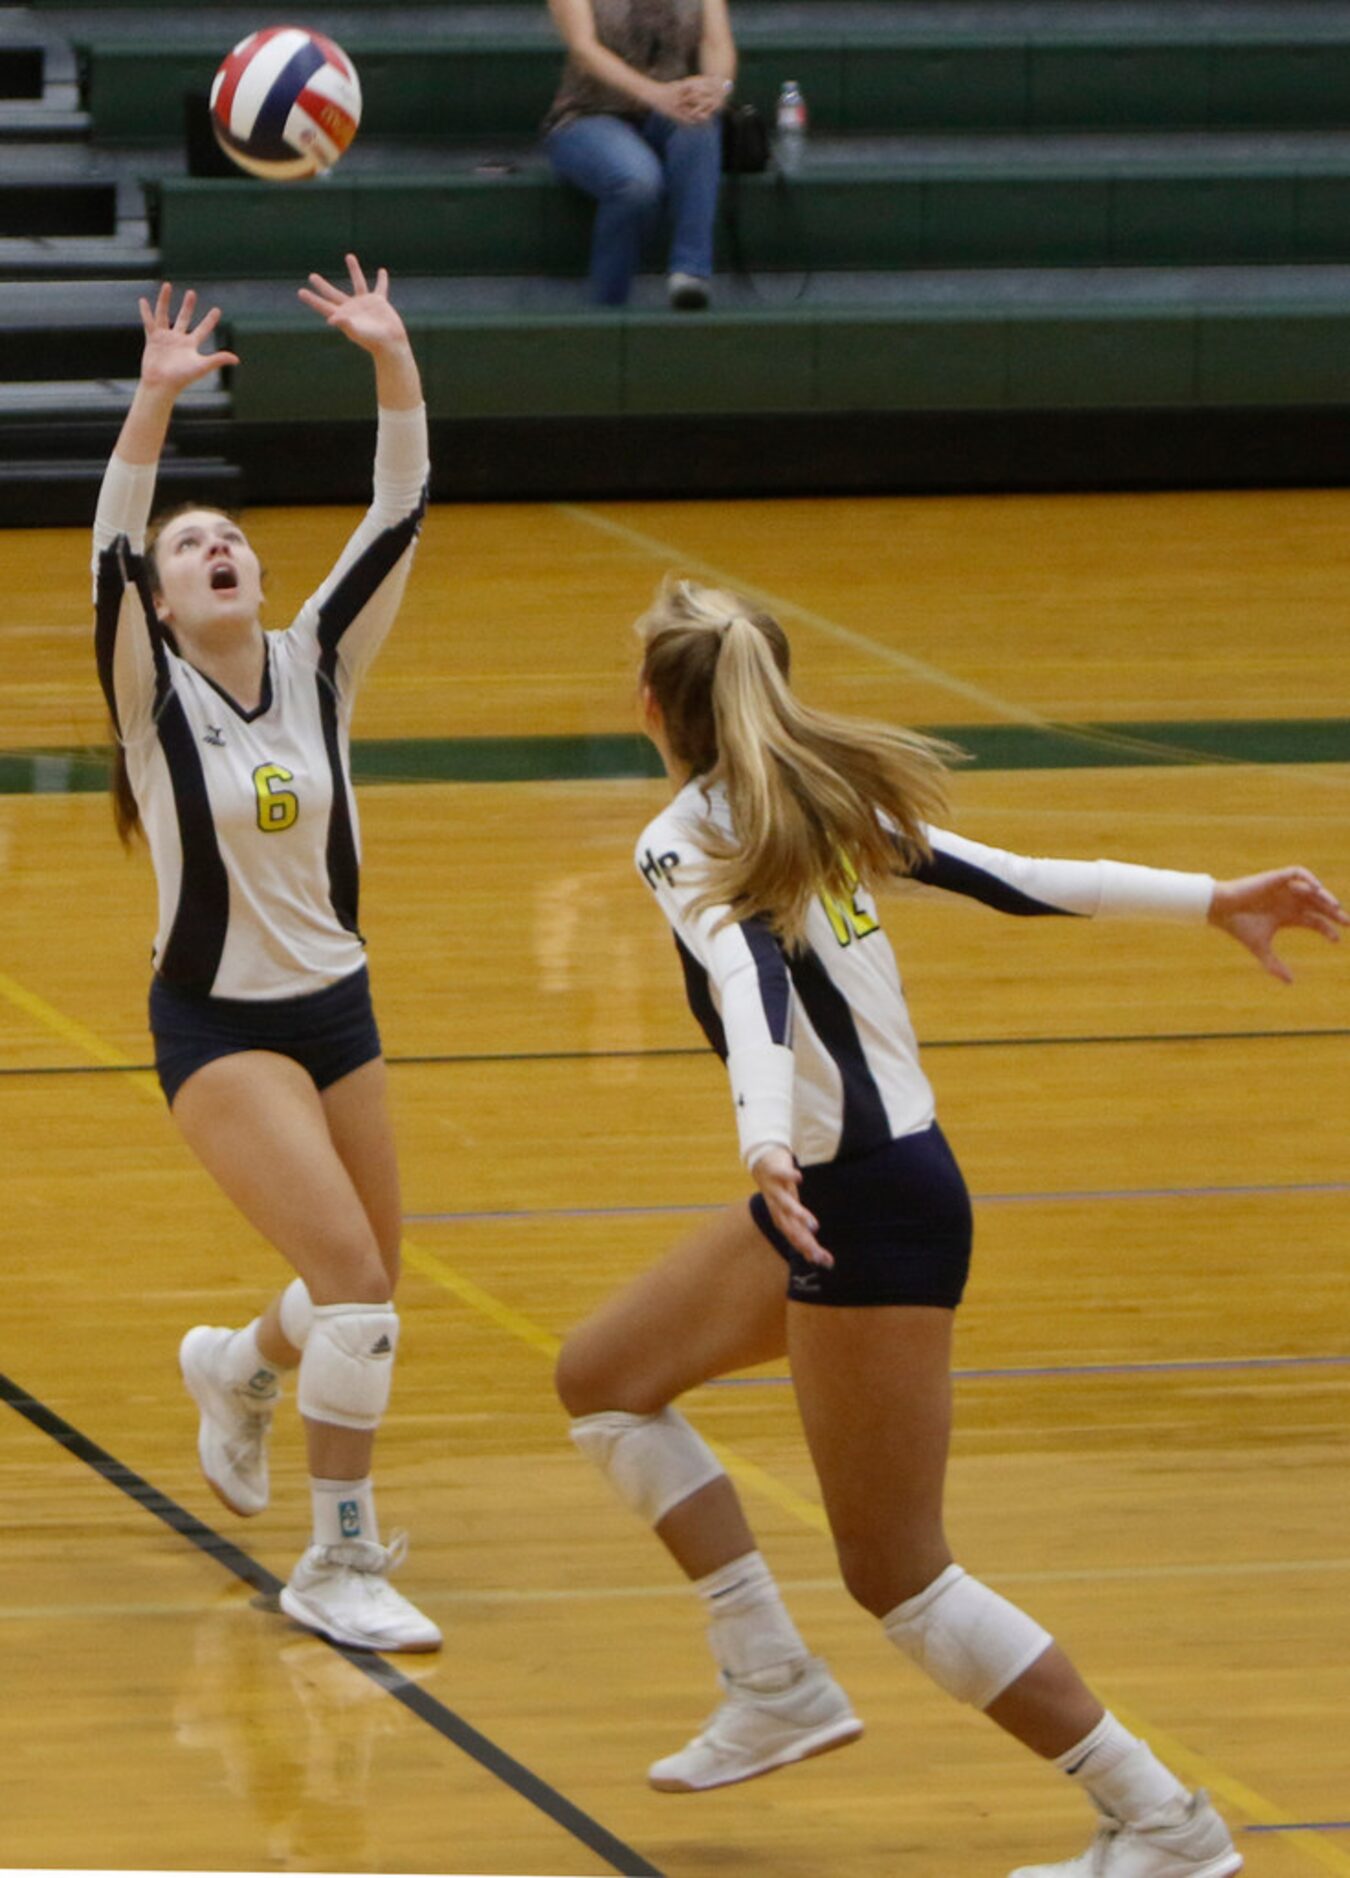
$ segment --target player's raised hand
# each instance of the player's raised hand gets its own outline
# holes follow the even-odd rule
[[[1339,940],[1339,928],[1350,925],[1350,919],[1334,895],[1306,868],[1294,866],[1216,884],[1208,919],[1252,952],[1264,969],[1284,982],[1292,982],[1293,974],[1272,948],[1275,935],[1286,927],[1302,927],[1322,934],[1327,940]]]
[[[197,296],[191,288],[184,294],[176,316],[172,316],[173,286],[167,281],[162,284],[153,306],[143,297],[138,301],[145,335],[139,382],[148,390],[173,396],[224,366],[240,363],[234,352],[219,350],[202,353],[202,343],[212,334],[222,315],[219,307],[211,307],[194,327]]]
[[[388,271],[382,267],[377,271],[374,287],[370,286],[356,256],[349,253],[345,258],[351,282],[351,292],[338,287],[316,272],[309,275],[309,286],[298,289],[298,297],[359,346],[372,353],[407,344],[407,335],[401,317],[389,298]]]
[[[370,286],[355,254],[345,256],[352,290],[345,291],[315,272],[309,276],[310,285],[298,290],[299,299],[323,316],[327,323],[374,357],[378,402],[383,410],[412,410],[421,406],[422,394],[419,371],[403,321],[390,299],[388,273],[383,267],[377,271],[374,287]]]

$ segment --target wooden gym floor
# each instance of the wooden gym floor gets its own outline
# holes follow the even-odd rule
[[[304,1474],[292,1406],[278,1418],[272,1509],[248,1525],[227,1516],[201,1483],[174,1351],[189,1323],[246,1321],[282,1274],[180,1146],[144,1065],[151,884],[145,855],[122,858],[100,796],[64,792],[56,758],[0,801],[0,1137],[4,1142],[0,1651],[0,1839],[8,1866],[556,1874],[659,1871],[673,1878],[990,1878],[1086,1844],[1090,1815],[1067,1784],[905,1666],[840,1589],[785,1376],[763,1371],[702,1390],[685,1406],[725,1456],[805,1635],[847,1684],[868,1729],[860,1745],[769,1779],[701,1798],[651,1794],[643,1769],[692,1733],[717,1699],[696,1610],[664,1557],[571,1451],[548,1364],[566,1328],[704,1210],[743,1194],[721,1074],[684,1011],[669,937],[630,866],[634,835],[664,797],[657,781],[366,782],[364,914],[400,1129],[408,1219],[404,1351],[377,1467],[385,1529],[411,1528],[403,1585],[446,1629],[443,1655],[362,1670],[266,1608],[306,1533]],[[1254,1875],[1350,1874],[1350,1313],[1347,1308],[1347,955],[1296,935],[1288,990],[1212,931],[1004,920],[966,903],[896,898],[888,917],[945,1120],[977,1197],[977,1269],[961,1320],[951,1527],[961,1560],[1032,1610],[1068,1644],[1104,1697],[1224,1807]],[[1107,854],[1227,874],[1298,859],[1350,893],[1349,493],[1273,494],[470,508],[433,512],[405,612],[358,713],[359,739],[519,738],[608,736],[633,729],[631,620],[670,565],[779,599],[808,698],[929,726],[1020,727],[1019,768],[973,766],[956,780],[957,826],[1028,852]],[[81,534],[6,534],[0,749],[41,753],[101,742]],[[278,623],[322,573],[353,516],[324,510],[254,514]],[[1077,741],[1079,767],[1051,762],[1046,722],[1115,726]]]

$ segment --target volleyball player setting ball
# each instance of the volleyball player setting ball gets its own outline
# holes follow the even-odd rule
[[[251,175],[273,182],[308,179],[330,169],[350,146],[361,120],[361,90],[355,67],[340,47],[324,35],[294,26],[272,26],[253,33],[236,45],[217,69],[210,95],[211,123],[218,143],[234,163]]]
[[[402,1208],[385,1070],[359,927],[360,829],[347,752],[355,700],[399,609],[424,513],[429,465],[421,374],[382,267],[371,283],[352,254],[345,288],[313,272],[298,296],[338,336],[370,355],[378,410],[371,504],[334,565],[285,631],[263,631],[260,559],[237,520],[215,508],[189,502],[150,524],[158,465],[179,395],[238,357],[210,343],[221,314],[163,283],[153,304],[141,299],[144,344],[138,384],[102,484],[94,530],[97,669],[116,735],[113,772],[116,823],[125,840],[142,831],[158,878],[159,911],[150,1002],[157,1072],[176,1128],[218,1186],[289,1267],[287,1288],[244,1328],[198,1324],[179,1348],[183,1381],[199,1413],[198,1456],[209,1486],[239,1516],[261,1515],[269,1503],[268,1436],[284,1373],[296,1370],[311,1482],[311,1538],[280,1594],[281,1609],[298,1624],[355,1649],[429,1651],[441,1646],[440,1629],[388,1582],[407,1545],[381,1541],[371,1472],[376,1432],[388,1404],[399,1334],[396,1294]]]

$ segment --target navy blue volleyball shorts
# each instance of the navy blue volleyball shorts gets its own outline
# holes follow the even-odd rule
[[[772,1222],[764,1197],[757,1193],[749,1203],[756,1224],[789,1267],[788,1297],[800,1303],[843,1306],[924,1305],[955,1309],[961,1300],[971,1260],[972,1212],[964,1177],[937,1123],[926,1130],[897,1138],[874,1152],[851,1159],[805,1167],[799,1196],[818,1221],[817,1240],[836,1258],[834,1268],[817,1267],[794,1250]]]
[[[307,1070],[320,1091],[381,1054],[381,1044],[371,1001],[368,972],[365,966],[319,991],[281,1000],[225,999],[185,990],[156,977],[152,981],[149,1005],[157,1074],[169,1106],[188,1077],[217,1057],[259,1049],[288,1056]]]

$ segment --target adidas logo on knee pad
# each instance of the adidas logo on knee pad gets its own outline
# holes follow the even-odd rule
[[[392,1380],[393,1359],[398,1339],[399,1320],[392,1304],[340,1304],[315,1307],[313,1327],[305,1345],[299,1372],[298,1402],[302,1415],[316,1421],[347,1428],[374,1429],[388,1406]]]

